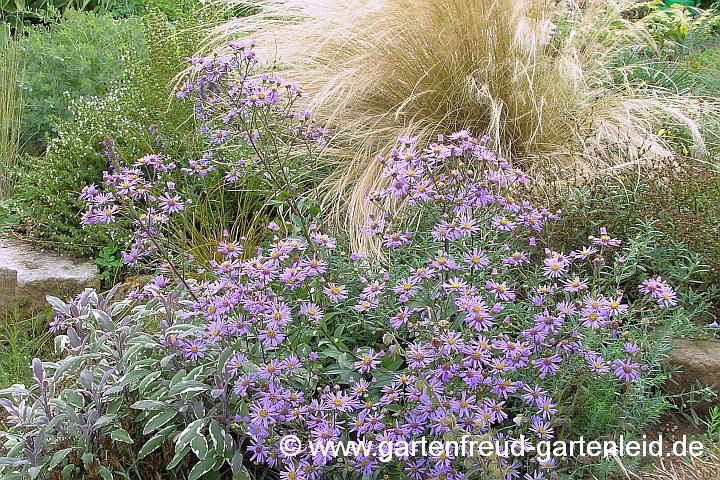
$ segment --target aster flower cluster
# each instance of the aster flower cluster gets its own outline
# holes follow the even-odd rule
[[[640,292],[652,298],[656,303],[658,307],[663,308],[669,307],[677,305],[676,297],[676,293],[673,288],[660,277],[644,280],[639,288]]]
[[[489,149],[487,140],[461,130],[425,146],[405,137],[389,155],[378,158],[388,184],[366,198],[373,211],[362,230],[386,252],[373,258],[350,252],[344,238],[331,236],[310,219],[287,231],[274,222],[267,227],[271,240],[251,253],[239,239],[228,238],[219,245],[202,281],[185,282],[189,295],[176,319],[188,326],[161,333],[163,354],[174,353],[193,366],[220,362],[226,385],[232,392],[232,415],[223,420],[242,436],[243,455],[250,461],[279,471],[281,479],[308,480],[324,478],[331,470],[357,477],[385,474],[422,480],[472,478],[468,472],[482,472],[483,478],[539,480],[561,467],[554,459],[544,461],[529,451],[524,458],[503,454],[487,457],[424,457],[407,454],[386,464],[373,449],[349,456],[309,451],[308,442],[323,444],[351,439],[376,442],[458,438],[505,440],[524,436],[530,442],[553,439],[568,413],[563,411],[564,393],[555,388],[562,377],[602,376],[629,392],[648,370],[641,352],[624,331],[642,306],[629,304],[621,292],[603,290],[602,266],[622,244],[603,228],[587,247],[565,254],[544,245],[543,229],[559,215],[523,199],[531,178]],[[288,189],[290,182],[262,152],[272,138],[294,136],[313,144],[325,135],[303,114],[290,114],[287,107],[303,92],[300,87],[266,75],[250,80],[249,72],[256,59],[249,44],[233,43],[229,58],[191,59],[198,76],[176,93],[198,99],[196,111],[213,152],[182,169],[182,174],[203,176],[212,168],[231,183],[245,166],[217,161],[226,146],[236,141],[259,153],[259,167]],[[160,227],[193,204],[166,176],[179,166],[159,154],[116,169],[104,178],[109,194],[89,186],[81,195],[90,203],[86,224],[111,222],[125,212],[138,228],[125,261],[131,264],[156,258],[165,244]],[[639,288],[651,300],[668,307],[675,306],[675,292],[661,279],[649,279]],[[176,282],[160,276],[132,297],[138,300],[166,296]],[[278,444],[285,434],[298,436],[306,447],[291,457],[281,451]],[[282,115],[285,125],[256,122],[260,111]],[[384,210],[392,202],[409,206],[396,215]]]
[[[189,59],[195,76],[194,81],[183,84],[176,93],[179,98],[193,96],[196,117],[201,123],[199,134],[205,136],[209,149],[197,158],[174,160],[162,152],[163,142],[155,141],[161,153],[149,154],[130,162],[125,162],[116,154],[112,139],[106,139],[103,146],[111,168],[103,176],[103,188],[93,185],[84,188],[79,198],[89,205],[81,220],[81,225],[113,224],[122,219],[132,221],[134,242],[123,254],[126,263],[133,266],[150,257],[160,243],[169,243],[167,232],[171,227],[171,215],[183,213],[194,200],[190,191],[180,193],[176,185],[194,178],[199,185],[211,172],[222,171],[221,182],[234,183],[250,172],[256,173],[258,178],[269,180],[268,190],[280,190],[297,177],[288,174],[290,168],[299,171],[307,166],[306,158],[325,142],[326,130],[313,124],[308,112],[297,113],[293,109],[294,102],[304,95],[298,85],[266,74],[252,75],[257,61],[251,43],[230,42],[231,55],[224,57]],[[240,159],[223,148],[238,142],[253,155],[254,161],[247,160],[247,155]],[[321,235],[312,241],[323,242]],[[153,126],[149,131],[154,134]]]
[[[428,199],[412,198],[414,207],[440,222],[402,235],[403,245],[388,245],[384,238],[403,226],[403,216],[377,215],[384,226],[373,233],[390,252],[401,252],[388,268],[368,258],[350,254],[341,240],[312,228],[308,236],[279,236],[245,260],[241,244],[229,241],[220,243],[211,278],[192,287],[195,298],[182,316],[203,328],[165,341],[166,347],[193,362],[216,361],[217,353],[235,344],[237,350],[224,366],[235,397],[248,411],[235,416],[234,427],[248,436],[247,455],[254,462],[280,470],[284,478],[320,478],[332,469],[344,468],[363,476],[384,472],[403,473],[417,479],[463,478],[469,467],[504,473],[493,478],[546,478],[557,466],[555,462],[507,457],[466,459],[406,457],[392,463],[380,463],[377,451],[347,458],[304,451],[290,458],[277,449],[283,435],[298,435],[302,440],[324,443],[350,438],[377,442],[468,435],[499,440],[523,436],[537,440],[554,439],[562,398],[554,398],[553,381],[564,370],[584,368],[588,375],[605,375],[620,382],[633,382],[646,370],[637,347],[621,349],[617,331],[631,310],[620,295],[602,295],[591,290],[595,250],[590,246],[566,255],[536,246],[544,224],[556,216],[522,201],[508,202],[511,187],[527,179],[488,151],[483,141],[464,135],[441,145],[447,156],[439,159],[427,149],[413,160],[427,175],[409,183],[405,195],[412,195],[417,182],[425,182],[434,193]],[[442,173],[456,161],[480,154],[488,170],[476,180],[458,172]],[[360,334],[337,335],[337,325],[363,323]],[[392,159],[406,166],[389,166],[395,173],[411,167],[401,148]],[[157,280],[143,292],[149,297],[163,290],[168,282]],[[604,340],[591,345],[583,341],[590,331],[604,332]],[[516,282],[523,271],[533,279],[530,291]],[[378,202],[394,190],[372,193]],[[468,234],[458,233],[466,223],[476,227]],[[538,274],[531,273],[533,262],[543,265]],[[495,220],[502,215],[514,228]],[[440,229],[454,233],[438,238]],[[267,228],[275,234],[279,228],[275,223]]]

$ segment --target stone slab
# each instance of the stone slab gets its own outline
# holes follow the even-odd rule
[[[671,365],[679,366],[681,370],[673,375],[671,380],[668,384],[669,389],[675,392],[687,391],[698,382],[713,387],[716,393],[720,393],[720,340],[709,339],[705,340],[683,339],[673,339],[673,348],[669,361]]]
[[[16,306],[36,310],[49,308],[45,298],[49,294],[65,299],[78,293],[87,288],[99,288],[99,268],[87,259],[77,259],[50,252],[39,250],[26,242],[13,239],[0,239],[0,312],[4,307],[6,312]],[[16,287],[12,287],[14,277]]]

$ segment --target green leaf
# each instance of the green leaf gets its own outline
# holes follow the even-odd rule
[[[192,441],[190,445],[193,452],[200,460],[204,460],[208,453],[208,443],[203,434],[198,434]]]
[[[190,451],[190,445],[186,445],[185,447],[178,451],[176,451],[175,455],[166,468],[167,470],[171,470],[175,468],[187,455]]]
[[[97,309],[93,309],[92,313],[98,323],[99,326],[108,331],[112,332],[116,330],[117,326],[112,320],[110,316],[105,312]]]
[[[162,371],[155,371],[150,374],[142,380],[139,384],[138,389],[141,394],[144,394],[149,385],[159,377],[162,373]]]
[[[81,459],[82,459],[84,465],[86,465],[86,466],[90,464],[94,461],[95,457],[91,452],[87,452],[82,455]]]
[[[95,429],[103,427],[109,424],[115,420],[116,416],[117,415],[102,415],[93,425],[93,429]]]
[[[233,468],[233,475],[232,480],[252,480],[251,476],[244,465],[240,464]]]
[[[196,436],[200,434],[200,430],[205,426],[206,419],[202,418],[204,419],[199,419],[192,422],[179,434],[176,440],[176,450],[179,448],[183,448],[185,445],[190,443]]]
[[[235,353],[236,349],[235,345],[230,345],[223,350],[218,358],[217,371],[218,376],[223,377],[223,371],[227,363],[231,356]]]
[[[157,434],[149,439],[143,446],[138,453],[137,458],[139,460],[145,457],[154,451],[163,444],[166,438],[166,435]]]
[[[98,468],[98,472],[100,476],[101,476],[103,480],[113,480],[113,475],[111,471],[103,465],[99,465]]]
[[[182,380],[186,373],[187,372],[183,369],[182,369],[176,373],[170,381],[170,384],[169,384],[171,388],[176,384]]]
[[[147,435],[151,433],[155,430],[164,426],[169,421],[177,415],[177,411],[173,409],[170,409],[159,413],[151,418],[145,426],[143,430],[143,434]]]
[[[237,474],[242,469],[243,465],[243,457],[242,453],[238,450],[234,454],[230,462],[231,469],[234,474]]]
[[[118,382],[111,387],[106,390],[106,394],[111,394],[118,393],[132,384],[136,380],[144,379],[150,372],[145,369],[135,369],[130,372],[122,377]]]
[[[53,380],[57,383],[59,383],[64,373],[82,364],[83,360],[90,359],[96,357],[96,355],[88,354],[87,353],[72,357],[69,357],[61,362],[59,368],[54,372]]]
[[[22,474],[18,472],[11,472],[7,474],[0,477],[0,480],[25,480],[27,477]]]
[[[134,409],[145,410],[165,410],[168,406],[166,403],[157,401],[149,400],[141,400],[134,403],[130,408]]]
[[[55,452],[48,466],[48,469],[51,470],[55,469],[57,465],[65,459],[69,453],[69,452],[73,450],[73,446],[69,448],[66,448]]]
[[[216,467],[217,461],[214,457],[210,459],[207,459],[197,463],[190,472],[188,476],[188,480],[197,480],[203,475],[212,470]]]
[[[210,425],[209,431],[212,442],[215,449],[219,455],[223,455],[225,448],[225,432],[220,423],[213,419]]]
[[[204,384],[204,383],[193,380],[188,380],[179,382],[170,389],[169,395],[176,396],[194,392],[194,393],[203,392],[208,390],[211,388]]]
[[[75,468],[75,464],[70,464],[66,466],[65,466],[62,471],[62,476],[64,479],[68,479],[73,472]]]
[[[402,366],[404,362],[404,358],[394,358],[391,356],[386,356],[383,360],[383,369],[390,371],[396,371]]]
[[[176,353],[172,353],[172,354],[167,355],[161,359],[160,364],[161,368],[167,368],[173,358],[177,355]]]
[[[110,435],[112,440],[116,442],[121,442],[130,444],[134,444],[134,440],[130,437],[128,432],[120,427],[119,429],[113,430]]]
[[[53,307],[53,309],[62,313],[67,316],[70,316],[70,311],[68,306],[63,301],[58,298],[53,296],[47,295],[46,298],[47,302]]]

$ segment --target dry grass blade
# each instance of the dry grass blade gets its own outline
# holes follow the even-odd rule
[[[313,94],[306,107],[335,132],[334,154],[328,157],[336,172],[326,180],[327,204],[355,239],[368,212],[364,197],[383,183],[375,156],[391,149],[401,135],[419,136],[427,140],[438,134],[467,128],[475,135],[488,134],[497,150],[518,164],[535,169],[549,165],[574,166],[578,163],[593,171],[640,160],[653,161],[674,156],[668,141],[657,134],[658,125],[677,127],[691,132],[694,154],[700,159],[708,153],[700,127],[705,120],[720,117],[720,103],[633,84],[624,71],[611,68],[619,52],[632,45],[655,46],[646,31],[622,19],[623,2],[595,1],[585,8],[561,8],[552,0],[358,0],[350,3],[327,0],[260,0],[261,13],[226,23],[211,33],[203,50],[223,51],[223,41],[247,31],[257,42],[260,54],[282,68],[284,76],[300,83]],[[553,33],[554,22],[563,24],[564,33]]]
[[[691,457],[691,461],[680,461],[682,460],[666,461],[663,458],[653,472],[641,474],[640,475],[632,473],[627,474],[628,478],[634,480],[713,480],[720,479],[720,459],[719,452],[716,450],[703,457]]]

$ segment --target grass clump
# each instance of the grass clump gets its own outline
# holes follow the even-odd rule
[[[39,313],[29,318],[23,318],[20,311],[14,311],[0,316],[0,340],[4,353],[0,358],[0,389],[9,387],[14,384],[21,383],[29,383],[31,379],[31,370],[27,367],[34,357],[52,355],[52,344],[51,340],[54,335],[47,330],[46,314]]]
[[[19,83],[22,79],[24,66],[24,60],[17,47],[15,42],[8,34],[7,38],[0,38],[0,199],[7,197],[11,192],[13,178],[12,173],[17,163],[20,151],[20,129],[23,106],[23,96],[22,91],[19,87]]]
[[[517,0],[498,2],[475,0],[453,0],[446,2],[423,0],[366,1],[343,5],[326,1],[304,2],[265,0],[260,13],[241,20],[232,21],[213,32],[211,42],[249,30],[286,71],[314,94],[306,106],[335,131],[339,149],[331,159],[337,170],[326,180],[327,202],[338,219],[343,218],[355,238],[368,208],[363,200],[368,192],[384,186],[380,165],[368,160],[390,149],[400,135],[431,138],[439,132],[463,129],[490,136],[493,147],[520,164],[536,166],[551,162],[564,165],[579,163],[593,169],[640,160],[673,157],[673,144],[656,133],[659,124],[674,125],[690,133],[693,155],[704,157],[708,149],[702,133],[703,121],[720,112],[719,103],[633,82],[622,72],[611,71],[619,54],[639,46],[657,47],[647,30],[623,18],[626,2],[593,2],[586,8],[568,9],[544,0]]]

